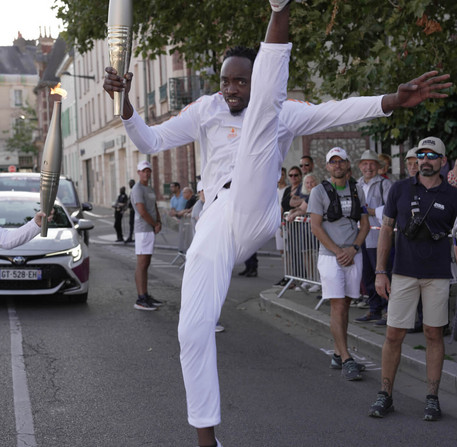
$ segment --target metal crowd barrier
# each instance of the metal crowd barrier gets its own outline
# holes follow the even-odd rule
[[[319,242],[316,237],[312,234],[310,218],[301,216],[290,222],[286,218],[282,225],[284,244],[284,276],[288,281],[278,295],[278,299],[283,295],[293,282],[297,282],[300,284],[304,282],[313,285],[321,285],[317,264],[319,248]],[[318,309],[325,299],[321,299],[314,309]]]
[[[192,241],[193,237],[193,230],[191,220],[191,215],[182,217],[179,221],[179,225],[178,252],[174,259],[172,260],[171,264],[174,264],[181,260],[180,269],[184,268],[185,263],[186,259],[186,253]]]
[[[284,243],[284,276],[287,280],[287,282],[278,295],[279,299],[286,292],[293,282],[297,282],[299,287],[303,282],[315,285],[316,284],[321,286],[320,278],[317,266],[319,247],[319,242],[315,236],[311,233],[311,222],[309,217],[296,217],[291,223],[286,218],[282,226]],[[451,248],[451,269],[453,276],[449,284],[457,284],[457,261],[455,257],[453,248]],[[457,225],[454,227],[450,236],[455,241],[457,237]],[[457,310],[456,312],[454,326],[455,337],[457,338]],[[316,311],[326,299],[322,298],[315,307]],[[371,229],[380,230],[380,227],[373,227],[372,225]],[[285,218],[289,214],[285,213]]]

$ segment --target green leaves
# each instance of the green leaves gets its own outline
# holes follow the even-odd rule
[[[398,85],[432,69],[451,74],[453,79],[457,79],[457,2],[453,0],[308,0],[291,6],[290,33],[293,44],[289,86],[304,90],[307,99],[318,101],[326,94],[336,99],[355,94],[369,95],[396,91]],[[134,0],[134,28],[138,44],[134,51],[155,59],[169,45],[183,55],[189,66],[196,70],[210,67],[218,74],[223,52],[233,45],[257,46],[264,37],[270,15],[270,9],[266,0],[251,0],[244,2],[226,0]],[[68,26],[65,37],[83,52],[91,48],[95,39],[106,37],[106,23],[109,0],[59,0],[58,15]],[[421,116],[423,120],[414,119],[415,130],[410,128],[411,121],[405,121],[410,114],[397,112],[388,122],[394,127],[381,133],[388,136],[387,142],[419,133],[418,128],[428,132],[430,119],[437,125],[432,126],[438,137],[454,128],[439,110],[444,108],[454,117],[457,110],[443,103],[432,103],[414,116]]]

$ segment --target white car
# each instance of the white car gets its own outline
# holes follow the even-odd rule
[[[93,224],[90,220],[71,218],[68,212],[58,199],[54,206],[54,215],[48,226],[48,232],[47,237],[37,236],[27,243],[10,250],[0,249],[0,295],[48,295],[55,294],[67,296],[73,301],[82,303],[87,301],[89,284],[89,251],[79,231],[87,231],[93,228]],[[40,209],[40,198],[38,193],[18,192],[6,192],[0,191],[0,227],[9,228],[19,227],[34,217]]]

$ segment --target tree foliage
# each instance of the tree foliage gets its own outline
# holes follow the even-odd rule
[[[291,40],[294,44],[290,69],[290,86],[303,89],[310,100],[319,100],[329,94],[332,98],[343,98],[353,94],[369,95],[395,91],[399,84],[410,80],[427,71],[436,69],[451,74],[453,79],[457,79],[457,2],[453,0],[308,0],[304,3],[291,5]],[[134,30],[137,40],[136,52],[155,59],[168,44],[172,50],[180,52],[191,68],[198,69],[212,67],[216,73],[220,66],[220,56],[227,47],[236,45],[257,46],[264,36],[271,10],[266,0],[251,0],[244,2],[226,0],[134,0]],[[399,142],[412,136],[433,133],[440,136],[457,151],[457,143],[450,138],[456,127],[457,97],[453,89],[453,101],[430,101],[416,109],[398,112],[388,120],[376,121],[368,132],[375,133],[385,142]],[[83,53],[91,48],[94,40],[106,38],[106,22],[109,0],[59,0],[58,15],[67,26],[65,37]]]
[[[36,112],[34,108],[28,105],[21,109],[21,114],[13,126],[13,135],[6,140],[6,150],[12,152],[31,153],[35,155],[38,153],[38,149],[34,141],[34,134],[37,129],[37,121]]]

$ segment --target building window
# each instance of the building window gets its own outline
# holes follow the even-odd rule
[[[22,90],[14,90],[14,106],[17,107],[22,107],[23,105],[23,99]]]

